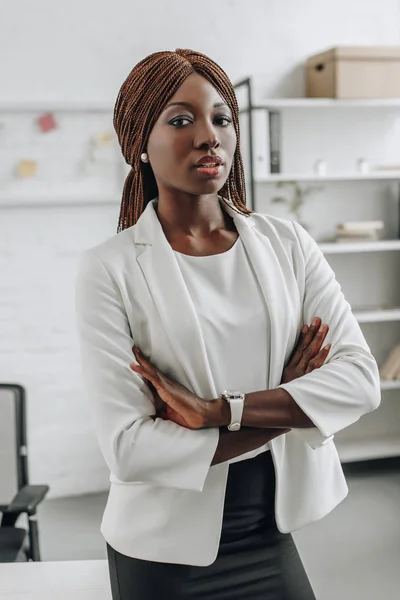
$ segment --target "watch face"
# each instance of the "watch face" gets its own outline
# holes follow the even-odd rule
[[[237,397],[241,397],[243,394],[243,392],[238,390],[225,390],[225,392],[224,393],[230,396]]]

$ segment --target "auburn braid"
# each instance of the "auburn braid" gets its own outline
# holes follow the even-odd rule
[[[124,158],[131,168],[124,185],[118,225],[118,232],[136,223],[149,201],[158,195],[156,180],[150,165],[141,161],[141,154],[145,151],[151,131],[165,106],[188,76],[194,73],[198,73],[210,82],[230,107],[237,138],[237,145],[230,173],[227,180],[219,192],[221,196],[230,200],[237,212],[249,215],[252,211],[246,207],[245,179],[240,147],[239,114],[237,101],[234,89],[227,75],[217,64],[204,54],[186,49],[178,49],[174,51],[165,51],[153,53],[139,62],[132,70],[122,85],[116,100],[113,116],[113,123]]]

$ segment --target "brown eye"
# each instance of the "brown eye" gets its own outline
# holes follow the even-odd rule
[[[192,122],[188,117],[177,117],[170,121],[169,122],[170,125],[177,127],[183,127]]]
[[[232,119],[230,117],[224,116],[220,116],[215,118],[215,122],[219,125],[225,127],[232,123]]]

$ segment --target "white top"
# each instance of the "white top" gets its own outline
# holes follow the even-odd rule
[[[268,389],[268,378],[269,364],[267,315],[265,301],[257,279],[249,261],[240,236],[227,252],[209,256],[191,256],[174,251],[183,277],[196,312],[204,339],[208,359],[218,394],[226,390],[239,390],[246,393]],[[235,462],[256,456],[270,447],[266,445],[228,461]]]

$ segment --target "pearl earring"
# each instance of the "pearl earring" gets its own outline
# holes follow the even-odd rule
[[[148,161],[148,157],[147,153],[143,153],[142,152],[141,157],[142,162],[147,163]]]

